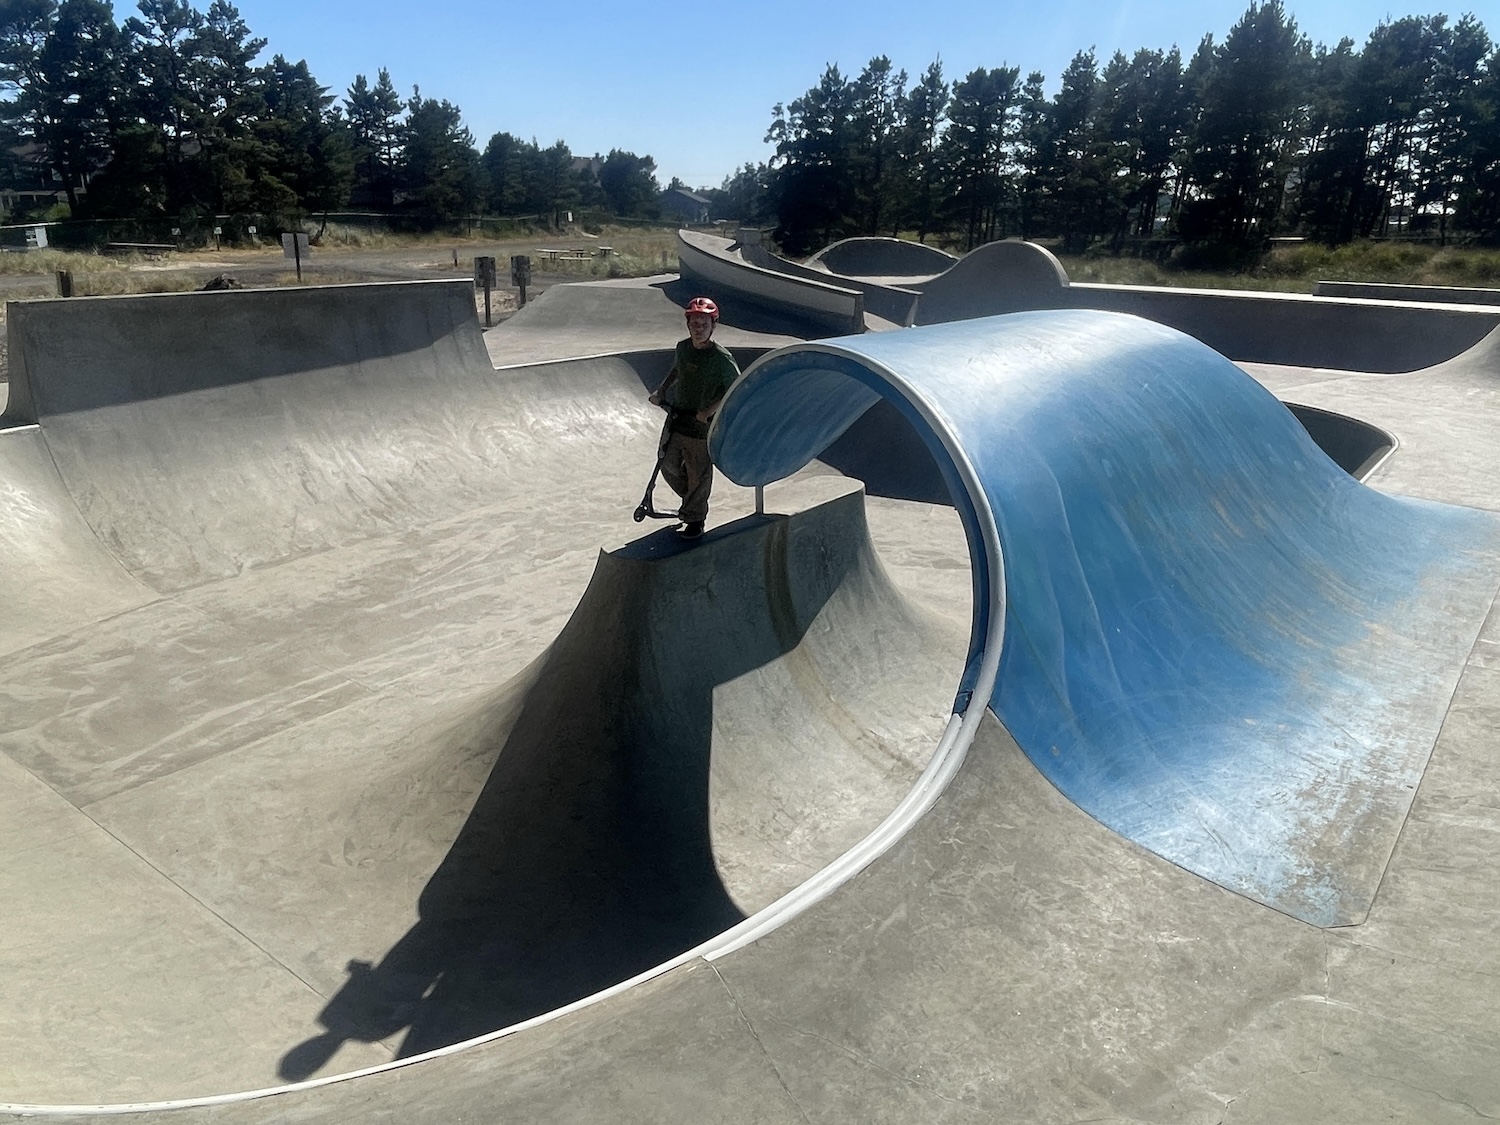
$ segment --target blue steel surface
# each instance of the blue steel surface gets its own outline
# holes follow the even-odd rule
[[[1037,767],[1080,807],[1133,841],[1220,884],[1321,926],[1355,923],[1367,912],[1462,669],[1496,589],[1500,523],[1487,513],[1384,495],[1353,480],[1328,460],[1276,398],[1219,354],[1173,329],[1119,314],[1063,309],[791,346],[755,363],[726,399],[710,441],[717,465],[740,485],[768,483],[802,467],[883,394],[915,421],[953,486],[964,458],[980,484],[975,496],[956,486],[976,568],[1003,566],[1007,595],[1003,663],[990,704]],[[1003,557],[990,558],[973,530],[979,505],[987,506],[998,526]],[[976,645],[989,610],[976,580]]]

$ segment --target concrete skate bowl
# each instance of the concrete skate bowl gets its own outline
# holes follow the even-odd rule
[[[0,450],[8,499],[0,527],[10,581],[0,646],[0,812],[8,875],[4,1102],[93,1106],[195,1098],[384,1066],[543,1018],[787,913],[805,885],[839,881],[895,811],[918,804],[954,748],[953,698],[967,652],[967,606],[934,613],[894,586],[871,545],[858,484],[828,476],[785,483],[756,516],[750,495],[726,484],[715,501],[723,523],[693,547],[630,522],[661,422],[643,395],[665,373],[665,352],[495,370],[487,362],[467,283],[440,282],[19,303],[10,306],[13,395]]]
[[[833,243],[809,257],[806,264],[840,275],[874,278],[929,278],[946,271],[959,260],[956,256],[937,248],[901,239],[882,237],[856,237]]]
[[[723,468],[743,484],[778,484],[857,420],[886,405],[920,438],[966,525],[977,597],[967,658],[961,640],[930,699],[945,736],[898,806],[850,849],[675,968],[518,1033],[254,1100],[147,1114],[148,1120],[864,1120],[897,1106],[904,1120],[949,1116],[962,1093],[991,1119],[1175,1119],[1224,1109],[1214,1091],[1240,1087],[1239,1054],[1284,1060],[1288,1027],[1345,1045],[1328,1016],[1350,990],[1329,984],[1328,921],[1359,917],[1495,588],[1495,521],[1479,513],[1374,494],[1326,460],[1279,404],[1236,369],[1175,332],[1133,319],[1080,312],[1034,314],[800,345],[766,356],[735,387],[713,437]],[[690,552],[656,535],[600,560],[577,525],[610,526],[636,499],[639,442],[654,434],[631,363],[606,359],[457,378],[356,350],[353,370],[327,370],[325,407],[285,399],[325,373],[205,389],[172,407],[169,423],[245,390],[245,408],[190,462],[219,506],[259,493],[254,472],[211,477],[252,443],[289,487],[274,489],[295,530],[310,519],[301,492],[384,500],[382,526],[166,592],[121,567],[172,633],[147,619],[99,639],[95,620],[26,650],[35,680],[6,689],[21,707],[2,768],[20,748],[65,749],[59,727],[71,723],[100,753],[94,769],[75,769],[86,782],[182,744],[178,716],[123,746],[121,699],[153,717],[222,672],[230,638],[255,673],[285,689],[272,707],[235,707],[223,682],[192,718],[200,742],[232,741],[233,750],[83,806],[172,888],[205,904],[337,1000],[320,1031],[283,1056],[288,1037],[266,1037],[290,1067],[395,1022],[404,1034],[432,997],[497,987],[469,970],[487,957],[545,958],[510,919],[496,920],[491,892],[528,896],[540,867],[594,874],[615,891],[645,892],[616,908],[633,933],[659,934],[684,899],[698,918],[724,905],[705,872],[700,824],[633,796],[651,788],[571,785],[579,762],[599,765],[616,732],[574,736],[612,710],[625,731],[702,726],[702,689],[717,674],[662,694],[699,701],[664,715],[632,713],[629,681],[652,698],[675,613],[701,624],[704,595],[721,596],[730,651],[687,654],[730,672],[801,639],[774,661],[713,687],[713,725],[824,724],[797,745],[868,744],[882,707],[907,705],[884,662],[899,668],[930,646],[902,641],[924,620],[883,592],[845,484],[785,517],[718,530]],[[192,394],[118,404],[127,414],[76,418],[88,452],[111,445],[153,454],[179,438],[154,412]],[[629,859],[589,850],[582,826],[642,813],[672,842],[625,837],[667,867],[610,883]],[[511,732],[560,732],[536,757],[559,767],[519,798],[503,777]],[[154,1037],[178,1024],[210,1029],[229,1006],[205,1012],[177,993],[156,1020],[132,1023]],[[185,970],[141,965],[139,933],[93,960],[127,963],[158,993]],[[205,560],[229,555],[227,523],[210,504],[191,510],[193,538],[213,538]],[[355,435],[336,457],[273,437],[279,426]],[[856,667],[879,685],[870,708],[826,707]],[[674,610],[661,593],[657,563],[691,566],[692,599]],[[149,646],[156,673],[91,686],[86,667],[123,668]],[[434,933],[487,935],[474,958],[436,959]],[[118,526],[77,536],[112,558],[136,537]],[[599,676],[593,653],[642,653],[629,677]],[[896,617],[863,657],[842,650],[865,633],[850,622]],[[568,916],[555,884],[525,899],[545,922]],[[832,786],[800,775],[769,804],[815,798]],[[61,943],[59,980],[82,971],[90,942]],[[114,917],[105,894],[123,874],[89,883],[91,919]],[[642,781],[675,761],[629,756],[622,772]],[[801,836],[796,815],[760,841],[777,853]],[[446,507],[450,471],[475,489],[470,507]],[[265,716],[299,710],[306,726],[283,738]],[[516,843],[526,861],[509,870],[491,849]],[[109,439],[116,417],[138,423],[129,440]],[[521,991],[533,977],[504,979],[497,991]]]

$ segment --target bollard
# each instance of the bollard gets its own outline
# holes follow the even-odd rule
[[[74,294],[74,281],[70,270],[57,270],[56,275],[58,297],[71,298]]]
[[[476,256],[474,259],[475,287],[482,286],[484,293],[485,317],[485,328],[492,327],[491,310],[491,293],[497,279],[497,269],[496,258],[492,256]]]
[[[513,255],[510,260],[511,264],[512,284],[519,288],[519,299],[518,308],[526,306],[526,291],[531,279],[531,263],[529,255]]]

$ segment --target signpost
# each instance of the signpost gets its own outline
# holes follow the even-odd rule
[[[474,260],[474,274],[476,287],[482,287],[484,291],[485,328],[492,327],[491,312],[491,292],[497,281],[497,262],[494,256],[476,256]]]
[[[519,297],[518,308],[526,305],[526,289],[531,280],[531,264],[530,257],[526,255],[514,255],[510,257],[512,284],[519,288]]]
[[[295,262],[297,279],[300,284],[302,280],[301,263],[303,257],[307,255],[309,251],[308,235],[301,232],[294,233],[282,233],[283,257],[293,258]]]

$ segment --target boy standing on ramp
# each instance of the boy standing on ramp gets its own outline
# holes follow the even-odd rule
[[[714,471],[706,441],[711,420],[740,371],[731,354],[711,338],[719,313],[716,303],[705,297],[694,297],[685,308],[688,338],[676,344],[674,363],[662,384],[650,395],[650,402],[669,410],[659,449],[661,474],[681,499],[678,534],[688,539],[703,535]]]

